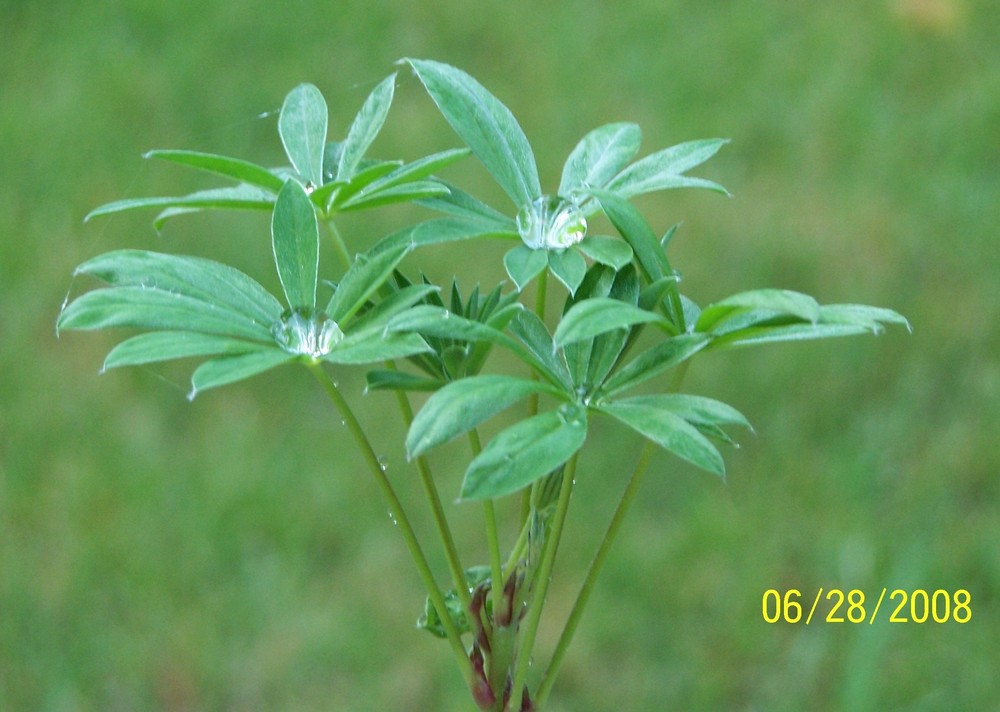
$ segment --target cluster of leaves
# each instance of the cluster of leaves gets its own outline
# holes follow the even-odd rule
[[[179,214],[208,208],[271,209],[272,247],[285,299],[284,304],[246,274],[210,260],[130,250],[112,252],[83,263],[77,272],[96,276],[110,286],[80,295],[59,316],[60,329],[134,328],[146,331],[119,344],[107,357],[105,368],[187,357],[210,357],[192,374],[193,393],[245,378],[293,360],[359,365],[410,356],[423,375],[380,369],[369,373],[370,387],[434,391],[413,422],[405,441],[413,458],[473,428],[526,397],[541,397],[552,406],[498,433],[469,464],[460,495],[466,499],[495,498],[520,490],[565,463],[586,442],[588,419],[595,414],[610,416],[680,457],[716,474],[723,474],[723,462],[711,439],[729,440],[722,427],[749,423],[729,405],[694,395],[668,394],[625,396],[629,390],[705,350],[880,331],[883,323],[907,323],[891,310],[857,305],[819,305],[811,296],[785,290],[767,289],[735,294],[702,309],[681,294],[666,252],[674,228],[661,239],[628,199],[641,193],[683,187],[726,191],[713,181],[685,175],[717,152],[724,140],[692,141],[659,151],[633,163],[642,135],[634,123],[607,124],[585,135],[566,160],[557,194],[543,194],[531,146],[510,111],[471,76],[451,66],[427,60],[406,60],[468,149],[446,150],[409,163],[364,158],[390,111],[396,75],[381,82],[367,98],[343,142],[327,142],[327,104],[313,85],[300,85],[286,97],[277,124],[290,166],[269,169],[238,159],[191,151],[151,151],[149,156],[185,164],[239,181],[235,186],[170,197],[118,201],[98,208],[90,216],[137,208],[160,207],[155,225]],[[503,295],[499,286],[483,298],[477,288],[464,303],[454,282],[448,307],[429,283],[411,284],[397,268],[414,247],[484,236],[520,239],[503,260],[517,291]],[[319,280],[319,222],[342,212],[411,200],[447,215],[402,229],[357,256],[322,309],[316,305]],[[508,216],[432,175],[471,151],[514,202],[515,216]],[[566,305],[555,328],[517,301],[518,292],[533,279],[549,271],[568,288]],[[528,366],[530,378],[480,373],[492,346],[507,349]],[[587,236],[586,218],[600,210],[610,219],[619,236]],[[656,331],[657,341],[633,356],[630,351],[642,332]]]

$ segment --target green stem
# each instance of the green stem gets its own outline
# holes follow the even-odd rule
[[[468,683],[472,681],[472,669],[460,635],[451,618],[442,593],[436,581],[410,522],[400,501],[387,477],[379,460],[368,438],[349,405],[331,378],[319,362],[312,360],[305,362],[310,371],[323,388],[338,411],[355,440],[388,505],[390,514],[402,534],[432,603],[438,614],[460,669]]]
[[[502,567],[499,540],[499,533],[493,499],[483,500],[483,507],[492,581],[490,594],[492,602],[494,619],[501,614],[501,606],[503,602],[503,590],[505,581]],[[482,451],[481,442],[477,430],[474,428],[468,431],[470,445],[474,458]]]
[[[536,282],[535,303],[534,312],[544,324],[545,319],[548,270],[547,266],[540,274]],[[522,493],[520,516],[520,522],[522,526],[527,522],[531,507],[532,495],[534,487],[530,489],[525,488]],[[539,393],[534,393],[529,396],[528,413],[529,417],[537,415],[539,410]],[[537,380],[537,375],[532,371],[531,380]]]
[[[588,602],[596,580],[635,496],[655,450],[654,443],[647,441],[641,453],[602,541],[590,565],[585,579],[557,644],[551,660],[540,684],[535,702],[539,707],[543,705],[553,685],[568,648],[576,631],[584,609]]]
[[[566,518],[576,470],[577,454],[574,454],[565,467],[558,500],[550,532],[544,546],[543,556],[535,580],[536,590],[532,595],[532,599],[525,621],[522,641],[518,655],[513,681],[511,700],[520,700],[526,677],[553,569],[556,554]]]
[[[416,460],[416,465],[424,491],[432,511],[434,521],[445,552],[454,587],[463,605],[464,609],[468,610],[471,600],[464,568],[461,561],[429,464],[424,456],[419,456]],[[396,390],[396,395],[398,407],[405,423],[408,428],[413,420],[413,412],[407,396],[404,392]],[[396,370],[395,364],[391,361],[384,363],[387,369]]]
[[[344,266],[345,270],[350,268],[352,263],[352,258],[344,240],[339,230],[332,219],[324,222],[331,234],[335,249],[340,259]]]

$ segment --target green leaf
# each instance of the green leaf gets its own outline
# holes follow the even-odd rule
[[[635,324],[663,321],[659,315],[612,298],[592,298],[575,303],[562,317],[553,336],[554,344],[558,347],[592,338],[600,334],[619,329],[625,329]]]
[[[123,341],[112,349],[106,357],[102,370],[120,367],[146,364],[184,358],[202,356],[231,355],[258,351],[269,348],[263,345],[216,335],[182,331],[159,331],[141,334]]]
[[[444,385],[443,381],[415,375],[397,370],[388,370],[378,369],[370,371],[366,374],[366,390],[373,390],[433,391],[437,390]]]
[[[462,159],[472,152],[466,148],[448,150],[430,155],[399,167],[370,185],[365,189],[374,192],[428,178],[437,171]],[[445,188],[440,194],[446,194],[450,192],[445,183],[438,183]]]
[[[117,327],[129,327],[142,329],[191,331],[250,339],[267,343],[273,342],[270,329],[241,314],[200,299],[156,288],[130,287],[112,287],[90,291],[72,302],[61,312],[56,328],[90,330]]]
[[[144,154],[144,158],[156,158],[196,168],[262,188],[276,194],[283,186],[284,180],[265,168],[247,161],[219,155],[187,150],[153,150]]]
[[[558,351],[553,344],[551,336],[541,319],[531,311],[522,309],[518,312],[510,323],[509,328],[524,344],[530,352],[546,377],[553,383],[561,386],[564,390],[572,392],[573,384],[562,352]]]
[[[672,337],[646,350],[608,378],[601,391],[610,395],[629,389],[682,362],[706,346],[711,339],[702,334],[687,334]]]
[[[546,250],[533,250],[522,244],[508,251],[503,258],[505,269],[519,291],[523,290],[527,284],[546,268],[548,261]]]
[[[373,254],[380,251],[404,245],[414,248],[422,246],[489,237],[516,237],[516,233],[499,232],[496,223],[473,219],[441,218],[407,227],[387,236],[378,242],[370,251]]]
[[[358,171],[347,180],[336,180],[328,182],[310,194],[311,201],[326,210],[334,209],[367,188],[372,184],[395,170],[402,165],[400,161],[364,161]]]
[[[370,255],[358,255],[350,268],[341,280],[326,309],[326,313],[339,324],[343,325],[386,281],[409,250],[408,246],[404,245]]]
[[[597,196],[603,210],[634,252],[640,266],[650,283],[672,274],[668,259],[651,227],[637,209],[620,196],[607,192],[598,192]]]
[[[249,276],[227,265],[198,257],[179,256],[140,250],[118,250],[100,255],[85,262],[76,269],[75,273],[92,275],[111,285],[122,287],[154,288],[187,296],[203,301],[220,304],[268,329],[281,315],[283,308],[279,301]]]
[[[312,204],[302,186],[295,181],[289,180],[279,193],[272,218],[272,244],[276,266],[283,289],[290,308],[315,308],[318,276],[319,242],[317,218]]]
[[[711,398],[686,394],[656,394],[639,396],[616,402],[652,407],[673,413],[696,426],[705,425],[737,425],[752,430],[752,426],[742,413],[725,403]]]
[[[332,363],[354,365],[371,363],[400,358],[431,351],[431,349],[418,334],[406,333],[374,337],[368,333],[360,336],[350,334],[319,358]]]
[[[567,249],[560,251],[546,251],[548,255],[548,265],[553,275],[563,283],[571,295],[575,294],[587,271],[587,266],[583,257],[575,249]]]
[[[246,379],[281,365],[298,359],[300,357],[276,349],[238,355],[221,357],[207,361],[198,367],[192,375],[192,389],[188,395],[188,400],[193,400],[197,394],[206,390]]]
[[[743,329],[715,337],[710,345],[710,350],[716,350],[773,343],[811,340],[871,333],[871,329],[865,326],[850,324],[804,324],[800,324],[754,327]]]
[[[288,94],[281,109],[278,122],[278,130],[288,158],[298,173],[315,187],[323,184],[323,164],[328,124],[328,111],[326,103],[318,88],[310,84],[301,84]]]
[[[274,203],[274,196],[270,193],[254,186],[243,184],[232,187],[206,190],[179,197],[155,197],[120,200],[100,206],[92,211],[84,218],[85,222],[96,217],[129,210],[148,208],[175,209],[176,212],[157,218],[156,224],[157,230],[167,218],[182,212],[186,213],[208,208],[231,209],[251,209],[270,210]]]
[[[590,354],[585,385],[588,391],[603,382],[616,364],[623,350],[635,334],[621,330],[601,334],[593,340]],[[635,305],[639,297],[639,280],[636,268],[631,264],[617,272],[609,297]]]
[[[684,172],[701,164],[713,156],[728,141],[721,139],[709,139],[688,142],[673,146],[650,155],[627,167],[607,184],[607,191],[624,198],[659,190],[686,187],[695,187],[706,188],[728,194],[722,186],[707,180],[682,176]]]
[[[415,181],[378,190],[366,190],[341,203],[337,204],[338,209],[343,212],[354,210],[367,209],[380,206],[429,198],[447,193],[447,187],[437,181]]]
[[[379,83],[367,98],[354,120],[342,145],[335,179],[340,180],[347,180],[353,175],[364,155],[382,128],[393,99],[396,76],[395,72]]]
[[[453,185],[446,182],[440,181],[450,189],[448,194],[418,201],[421,206],[457,217],[478,222],[492,224],[495,230],[501,232],[508,232],[518,237],[518,231],[514,219],[498,211]]]
[[[467,73],[446,64],[428,60],[406,59],[450,125],[467,144],[518,207],[529,203],[542,195],[534,156],[526,137],[509,109]]]
[[[897,324],[905,327],[908,331],[912,332],[912,327],[906,318],[891,309],[882,308],[864,305],[848,304],[836,304],[820,306],[819,322],[829,324],[851,324],[864,327],[877,334],[883,330],[882,324]]]
[[[789,290],[767,288],[744,292],[730,296],[703,309],[696,326],[697,331],[707,332],[718,326],[727,319],[740,313],[744,310],[760,310],[771,312],[770,316],[789,315],[815,324],[818,320],[820,315],[820,306],[812,296]]]
[[[568,196],[577,191],[586,192],[590,189],[599,189],[604,187],[638,152],[642,136],[638,125],[631,123],[614,123],[597,128],[586,135],[573,150],[565,163],[559,190],[559,195]]]
[[[566,404],[557,409],[534,416],[500,432],[469,465],[461,490],[461,498],[465,500],[480,500],[500,497],[517,491],[559,467],[581,448],[586,439],[587,429],[586,410],[579,406]]]
[[[591,236],[576,245],[577,249],[585,255],[596,262],[610,266],[616,270],[621,269],[631,261],[634,253],[628,243],[613,237]]]
[[[655,443],[685,460],[701,468],[723,477],[725,470],[723,459],[713,444],[692,425],[676,414],[652,404],[639,402],[630,399],[611,403],[605,403],[599,406],[599,410],[613,417]]]
[[[559,395],[560,391],[540,382],[500,375],[482,375],[465,378],[449,383],[431,396],[417,414],[410,427],[406,439],[406,449],[410,459],[471,429],[518,401],[530,395],[544,392]]]
[[[357,333],[371,331],[382,330],[391,319],[414,304],[422,300],[429,295],[438,291],[438,287],[424,284],[407,286],[394,291],[388,296],[372,307],[364,310],[351,325],[351,333]]]

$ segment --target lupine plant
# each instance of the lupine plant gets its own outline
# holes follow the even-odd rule
[[[568,156],[555,191],[542,190],[531,146],[510,111],[471,76],[444,63],[404,59],[464,145],[407,163],[366,157],[389,112],[396,83],[395,73],[374,87],[342,141],[328,139],[328,108],[318,88],[304,83],[287,94],[276,125],[289,165],[269,168],[236,158],[182,150],[153,150],[146,155],[210,172],[236,183],[179,197],[142,198],[108,203],[89,217],[142,208],[159,208],[155,226],[180,215],[214,208],[269,211],[272,255],[283,294],[273,295],[250,275],[206,258],[133,250],[112,251],[83,263],[76,271],[105,283],[68,302],[57,321],[60,329],[124,328],[139,331],[110,350],[104,369],[186,358],[203,359],[192,373],[190,396],[291,363],[306,367],[335,406],[362,455],[428,591],[418,625],[447,642],[476,706],[487,711],[543,709],[603,564],[657,446],[717,476],[725,474],[717,443],[733,443],[728,429],[750,425],[736,409],[719,401],[679,391],[685,371],[696,354],[777,342],[881,332],[885,324],[909,325],[892,310],[851,304],[822,305],[806,294],[780,289],[744,291],[702,307],[684,295],[666,251],[677,227],[660,236],[630,201],[633,196],[678,188],[726,190],[712,181],[687,175],[727,143],[716,138],[682,143],[636,159],[642,134],[635,123],[609,123],[586,134]],[[576,478],[589,476],[579,462],[587,453],[588,423],[603,417],[637,432],[646,440],[590,566],[551,658],[529,667]],[[405,431],[405,447],[430,509],[449,571],[432,571],[419,537],[372,441],[336,383],[338,369],[364,367],[370,391],[394,391]],[[496,273],[510,277],[487,292],[475,287],[463,296],[458,275],[448,284],[434,285],[418,269],[421,246],[484,238],[506,240],[511,245]],[[468,441],[468,462],[455,507],[480,506],[486,534],[473,567],[461,562],[474,543],[455,541],[428,455],[437,447],[463,435]],[[335,227],[339,215],[409,201],[439,214],[368,245],[351,244]],[[496,209],[437,176],[447,165],[471,155],[483,164],[512,202],[505,211]],[[519,419],[482,444],[478,426],[523,401]],[[342,263],[331,268],[318,264],[323,227]],[[517,521],[501,528],[496,506],[503,498],[517,498]],[[517,375],[491,371],[497,347],[521,364]],[[616,235],[589,235],[588,220],[604,214]],[[551,314],[550,275],[562,294],[563,308]],[[507,529],[518,534],[504,543],[499,533]],[[423,403],[414,416],[413,394]]]

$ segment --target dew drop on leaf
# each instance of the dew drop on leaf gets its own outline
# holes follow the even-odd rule
[[[523,242],[531,249],[544,249],[555,250],[567,248],[581,241],[587,233],[587,220],[575,202],[556,196],[542,196],[521,208],[516,219],[517,228]]]
[[[286,311],[271,329],[276,342],[283,350],[296,355],[307,355],[313,358],[318,358],[330,352],[344,337],[339,325],[324,313],[302,308]]]

